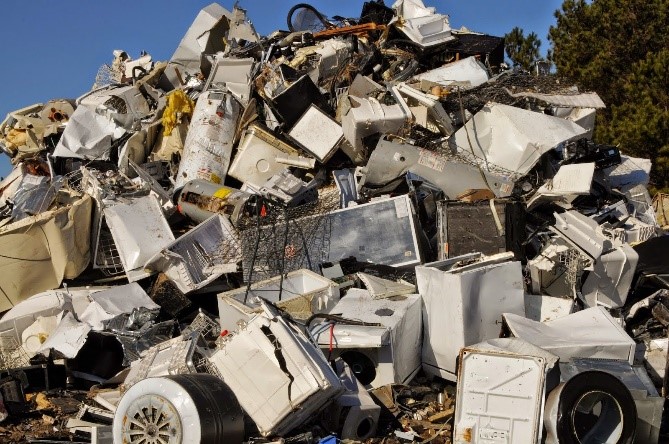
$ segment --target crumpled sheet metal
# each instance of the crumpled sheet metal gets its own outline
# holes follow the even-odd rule
[[[543,323],[534,321],[515,314],[507,313],[503,315],[505,324],[513,336],[523,339],[528,342],[558,356],[561,361],[567,362],[575,358],[617,359],[633,363],[636,345],[634,341],[608,312],[604,307],[594,307]]]
[[[381,139],[370,156],[365,171],[365,182],[371,185],[384,185],[409,172],[424,178],[441,189],[445,194],[447,198],[455,199],[471,190],[490,189],[496,197],[506,197],[510,195],[513,188],[513,183],[508,176],[489,172],[482,168],[464,162],[460,159],[447,153]]]
[[[119,138],[126,132],[107,117],[97,114],[94,109],[84,106],[80,106],[75,110],[54,152],[55,157],[72,157],[91,160],[96,159],[109,159],[109,153],[113,141]]]
[[[184,294],[205,286],[224,273],[231,273],[237,271],[237,264],[241,259],[241,244],[238,233],[228,219],[219,214],[215,214],[184,235],[164,247],[147,261],[145,268],[151,270],[164,272]]]
[[[586,133],[585,129],[570,121],[498,103],[489,103],[459,130],[455,133],[451,140],[453,148],[459,153],[466,155],[472,154],[478,161],[481,166],[489,170],[494,166],[523,175],[528,173],[541,156],[562,143],[582,137]]]
[[[229,28],[229,18],[232,13],[216,3],[212,3],[200,11],[172,56],[160,80],[159,86],[167,91],[177,88],[185,83],[186,76],[198,74],[201,68],[201,53],[212,53],[224,50],[223,37]]]
[[[79,197],[73,196],[70,204],[38,215],[29,217],[13,224],[0,228],[0,250],[3,254],[0,258],[0,273],[3,277],[1,289],[0,310],[7,310],[22,300],[40,292],[59,287],[62,280],[76,278],[87,267],[90,259],[90,239],[92,200],[87,194]]]
[[[652,161],[620,155],[621,149],[592,142],[596,111],[605,106],[596,94],[579,91],[553,76],[524,73],[503,67],[503,38],[451,28],[447,17],[419,0],[399,0],[391,7],[367,1],[356,24],[336,16],[336,26],[323,32],[295,32],[258,36],[243,9],[208,5],[194,20],[169,62],[157,62],[145,52],[134,60],[124,51],[114,51],[114,61],[98,70],[94,87],[76,100],[58,99],[14,111],[0,125],[0,147],[17,167],[0,185],[0,310],[12,308],[0,322],[0,368],[22,367],[40,349],[51,357],[73,359],[74,378],[104,378],[133,363],[126,385],[153,375],[205,372],[225,378],[263,435],[300,433],[329,413],[328,432],[363,440],[356,428],[364,413],[334,400],[342,388],[324,356],[333,338],[340,352],[360,351],[373,361],[378,382],[411,379],[418,368],[455,381],[460,347],[499,335],[504,310],[510,329],[567,360],[573,355],[632,359],[634,341],[607,312],[627,309],[651,286],[667,286],[661,254],[635,246],[661,234],[647,189]],[[261,298],[265,315],[245,305],[224,319],[228,303],[219,306],[219,323],[209,319],[208,331],[185,326],[197,305],[207,306],[220,291],[241,295],[267,282],[281,289],[281,301],[271,301],[297,319],[332,313],[334,301],[355,305],[351,312],[381,324],[403,314],[393,308],[409,301],[414,314],[399,335],[379,326],[332,325],[332,316],[319,326],[320,345]],[[450,439],[454,409],[431,401],[403,402],[421,391],[395,386],[403,429],[395,436]],[[657,301],[626,317],[636,342],[666,339],[667,303]],[[518,339],[490,339],[485,351],[522,353],[529,347]],[[110,374],[96,374],[90,365],[106,359],[114,354]],[[476,208],[445,224],[444,211],[468,206]],[[504,372],[484,362],[483,371],[495,376]],[[326,280],[325,289],[314,289],[309,282]],[[480,427],[469,436],[478,440],[485,431]]]
[[[488,81],[490,77],[487,68],[476,57],[472,56],[464,59],[447,64],[441,67],[430,70],[415,76],[414,80],[433,83],[444,86],[455,84],[459,86],[468,85],[467,87],[476,87]]]
[[[68,312],[63,317],[54,331],[49,336],[43,344],[39,351],[41,353],[46,354],[52,349],[58,352],[67,358],[74,358],[86,341],[87,336],[92,327],[86,323],[78,321],[73,314]]]

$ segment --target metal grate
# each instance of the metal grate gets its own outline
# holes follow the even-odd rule
[[[124,269],[122,264],[120,255],[112,236],[111,232],[103,218],[101,222],[96,250],[94,268],[99,268],[105,275],[112,276],[124,273]]]
[[[182,332],[182,336],[189,336],[192,332],[197,332],[205,338],[209,336],[218,337],[218,335],[220,328],[219,324],[205,314],[200,312],[194,319],[188,327]]]
[[[114,70],[111,65],[107,64],[102,64],[98,70],[95,77],[95,82],[92,89],[96,89],[115,83],[115,78],[116,74]]]
[[[303,268],[318,272],[318,266],[329,250],[330,244],[331,222],[326,216],[333,211],[339,209],[339,192],[335,186],[319,190],[319,199],[315,202],[292,208],[286,208],[270,202],[263,202],[258,218],[249,218],[245,225],[240,228],[244,282],[256,282]]]
[[[0,336],[0,370],[3,370],[28,366],[30,360],[22,346],[18,344],[17,340],[12,336]]]
[[[592,265],[592,260],[575,249],[570,249],[558,252],[558,262],[565,271],[566,275],[566,281],[570,286],[571,288],[575,288],[580,281],[584,269]]]

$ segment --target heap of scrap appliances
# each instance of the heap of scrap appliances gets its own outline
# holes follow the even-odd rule
[[[663,428],[669,310],[669,238],[665,235],[669,198],[648,195],[651,160],[626,156],[624,148],[597,144],[592,139],[597,110],[606,106],[595,92],[582,91],[552,76],[507,69],[502,38],[450,27],[448,17],[418,0],[399,0],[390,7],[380,1],[364,2],[359,19],[328,18],[306,3],[289,10],[287,30],[260,37],[239,6],[230,11],[214,3],[201,10],[167,63],[115,50],[112,64],[101,66],[92,89],[76,99],[55,99],[11,112],[0,126],[0,146],[15,167],[0,185],[0,383],[2,441],[125,443],[333,443],[337,442],[532,443],[657,443]]]

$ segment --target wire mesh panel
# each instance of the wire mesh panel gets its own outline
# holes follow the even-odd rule
[[[12,336],[4,336],[0,336],[0,370],[24,367],[29,365],[29,358],[22,346],[18,344],[17,340]]]
[[[292,208],[288,208],[265,201],[258,210],[258,216],[250,219],[240,228],[242,251],[242,260],[245,282],[255,282],[303,268],[318,272],[318,266],[330,249],[331,221],[325,216],[339,208],[339,194],[335,186],[319,191],[319,197],[317,201]]]
[[[569,250],[561,251],[558,255],[558,261],[561,267],[565,270],[566,276],[566,281],[571,288],[580,288],[580,282],[584,269],[592,265],[592,260],[575,249],[570,248]]]

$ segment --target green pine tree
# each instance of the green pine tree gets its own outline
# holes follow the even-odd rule
[[[558,23],[550,29],[548,37],[552,44],[551,56],[559,75],[572,81],[584,89],[596,91],[607,104],[607,108],[598,112],[595,140],[601,143],[619,144],[623,152],[635,156],[649,157],[654,164],[651,176],[651,185],[656,189],[669,189],[669,173],[668,88],[669,58],[667,51],[669,44],[669,0],[565,0],[560,10],[554,12]]]
[[[504,37],[505,41],[505,49],[507,56],[512,63],[514,67],[519,67],[529,71],[533,68],[536,63],[540,58],[540,50],[541,42],[536,33],[532,32],[525,36],[522,28],[514,27],[511,32],[507,33]]]

